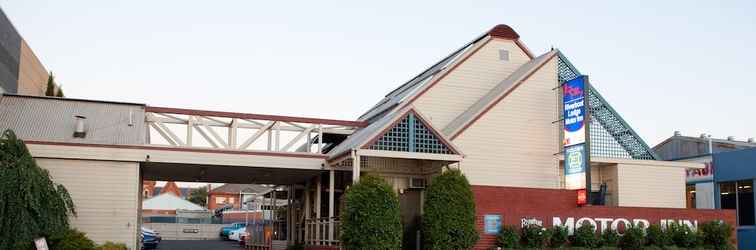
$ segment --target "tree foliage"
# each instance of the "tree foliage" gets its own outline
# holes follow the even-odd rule
[[[0,138],[0,240],[0,250],[11,249],[27,249],[33,247],[33,239],[39,237],[48,237],[68,229],[68,213],[75,215],[73,201],[64,186],[53,182],[48,171],[39,167],[34,160],[23,142],[10,130],[6,130]]]
[[[371,250],[379,250],[400,249],[402,240],[402,228],[398,197],[389,185],[383,179],[373,176],[363,176],[358,182],[348,189],[345,195],[345,206],[341,218],[341,239],[344,248],[348,250],[364,249]]]
[[[52,73],[51,71],[48,77],[46,89],[45,96],[54,96],[56,95],[55,90],[54,77]]]
[[[62,86],[58,87],[58,90],[55,96],[58,97],[65,97],[63,93]]]
[[[207,203],[208,192],[206,187],[197,187],[199,188],[192,189],[188,196],[187,200],[191,202],[199,205],[204,207]]]
[[[86,234],[75,229],[66,229],[61,231],[54,234],[48,238],[49,248],[53,250],[96,250],[96,244],[86,236]]]
[[[424,207],[424,213],[422,222],[425,247],[427,249],[471,249],[479,239],[479,235],[476,229],[475,218],[475,203],[473,194],[470,184],[458,168],[446,171],[433,179],[426,191]]]

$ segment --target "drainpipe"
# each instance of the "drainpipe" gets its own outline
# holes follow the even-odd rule
[[[711,134],[709,134],[707,135],[708,141],[708,148],[710,156],[712,153],[713,155],[712,141]]]

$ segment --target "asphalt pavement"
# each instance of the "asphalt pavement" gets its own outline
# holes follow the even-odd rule
[[[157,250],[242,250],[238,242],[234,241],[212,240],[163,240],[158,246]]]

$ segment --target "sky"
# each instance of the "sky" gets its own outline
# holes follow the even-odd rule
[[[678,131],[691,136],[707,133],[718,139],[733,136],[740,141],[756,136],[755,83],[753,73],[756,68],[756,1],[340,1],[211,1],[105,1],[61,1],[1,0],[0,5],[44,65],[54,73],[68,97],[144,103],[158,106],[354,120],[390,91],[445,56],[497,24],[509,24],[520,34],[522,42],[538,56],[553,47],[560,49],[583,74],[589,75],[593,85],[651,147]]]

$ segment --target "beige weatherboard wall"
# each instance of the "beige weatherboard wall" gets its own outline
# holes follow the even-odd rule
[[[552,155],[558,150],[556,126],[552,122],[557,119],[556,93],[553,89],[557,84],[556,59],[551,59],[533,73],[518,86],[507,89],[510,93],[490,109],[452,141],[466,155],[460,164],[463,171],[474,185],[516,186],[542,188],[557,188],[559,184],[559,176],[557,172],[557,162]],[[417,109],[428,117],[435,127],[445,127],[454,119],[482,98],[530,59],[512,40],[492,39],[460,65],[445,78],[419,98],[416,105]],[[509,61],[500,60],[499,53],[503,49],[510,53]]]
[[[597,192],[601,183],[606,183],[608,187],[608,195],[606,201],[606,206],[639,207],[685,208],[685,170],[689,168],[704,168],[703,164],[646,160],[603,158],[595,157],[592,160],[592,190]],[[564,174],[559,172],[562,179]]]
[[[513,40],[493,38],[488,38],[488,42],[480,42],[480,44],[466,53],[472,53],[467,59],[459,63],[443,78],[418,99],[414,104],[430,121],[435,128],[443,128],[456,117],[482,97],[496,85],[505,79],[522,65],[531,59],[519,48]],[[506,50],[510,56],[508,61],[500,60],[500,50]],[[433,78],[439,78],[438,74]]]
[[[99,244],[109,241],[124,243],[131,249],[137,249],[138,232],[139,224],[138,216],[139,204],[139,189],[141,185],[139,177],[139,164],[135,162],[77,160],[61,159],[36,158],[37,165],[48,170],[54,182],[64,185],[72,197],[78,215],[70,218],[71,226],[87,234],[87,236]]]

